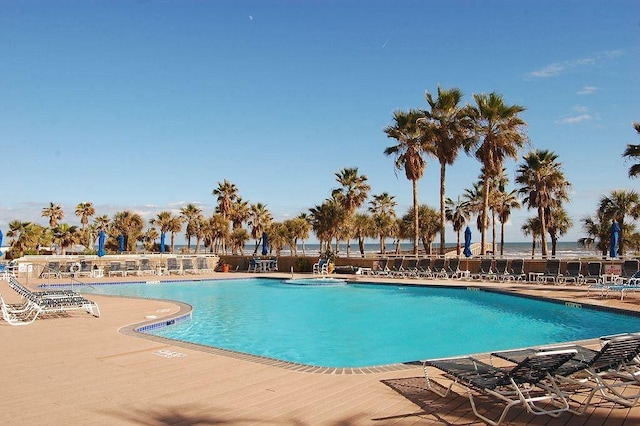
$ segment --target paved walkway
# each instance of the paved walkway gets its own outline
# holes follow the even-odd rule
[[[480,424],[470,410],[467,398],[441,398],[425,390],[422,368],[417,366],[365,374],[312,373],[283,368],[223,354],[197,350],[187,346],[125,335],[118,331],[125,326],[145,321],[148,316],[164,316],[177,312],[180,308],[172,302],[128,299],[90,295],[99,304],[103,316],[99,319],[78,312],[65,317],[43,318],[28,326],[13,327],[0,320],[0,424],[15,425],[225,425],[425,425],[440,424],[457,425]],[[580,417],[564,414],[558,419],[532,416],[515,408],[508,419],[511,425],[593,425],[640,425],[640,408],[622,409],[606,404]],[[631,295],[624,300],[587,298],[585,288],[548,286],[499,284],[503,289],[564,298],[577,303],[591,302],[640,310],[640,295]],[[10,301],[15,296],[3,280],[0,284],[0,293]],[[239,275],[217,274],[218,278]],[[471,283],[480,286],[492,285],[485,283]]]

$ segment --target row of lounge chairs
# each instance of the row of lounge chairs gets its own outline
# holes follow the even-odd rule
[[[77,310],[84,310],[97,317],[101,316],[98,305],[92,301],[71,290],[57,290],[31,291],[18,282],[15,277],[9,275],[8,280],[9,286],[22,297],[21,303],[15,304],[7,304],[0,294],[0,308],[2,313],[2,317],[8,324],[16,326],[32,324],[40,315],[57,314]]]
[[[465,261],[458,258],[427,258],[415,259],[396,258],[392,261],[385,259],[381,259],[374,268],[365,270],[364,274],[379,276],[427,278],[495,280],[504,281],[511,280],[518,281],[527,279],[524,270],[524,259],[514,259],[510,261],[506,259],[482,259],[477,272],[471,273],[464,265]]]
[[[640,367],[637,360],[640,355],[640,334],[625,334],[601,338],[602,348],[595,350],[577,345],[568,345],[532,348],[492,353],[490,363],[471,357],[462,357],[427,360],[422,362],[428,389],[446,398],[454,386],[459,386],[467,395],[474,414],[488,424],[495,426],[501,424],[512,406],[520,406],[532,414],[558,416],[564,412],[581,415],[592,405],[603,401],[628,407],[636,406],[640,398]],[[490,413],[479,409],[476,399],[481,394],[492,401],[503,406],[497,417],[487,417]],[[444,378],[450,382],[448,386],[434,380],[429,369],[439,370]],[[505,361],[510,365],[501,367],[493,365],[494,357]]]
[[[138,260],[114,261],[110,262],[102,273],[111,276],[137,276],[154,275],[158,273],[179,274],[190,273],[194,274],[205,273],[210,273],[214,271],[209,265],[206,257],[188,258],[180,258],[171,257],[166,259],[166,264],[158,265],[152,265],[150,259],[146,258],[142,258]],[[72,277],[74,278],[94,276],[99,267],[90,260],[83,260],[79,262],[68,262],[63,265],[58,261],[52,261],[47,263],[41,275],[42,278],[59,278]]]

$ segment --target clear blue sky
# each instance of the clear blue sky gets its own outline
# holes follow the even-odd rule
[[[211,192],[223,178],[236,184],[244,201],[265,203],[279,222],[324,202],[336,184],[334,174],[344,167],[356,167],[369,178],[373,193],[389,192],[397,198],[399,215],[411,206],[411,185],[402,174],[394,174],[393,159],[382,155],[385,147],[395,144],[381,130],[391,123],[393,110],[426,107],[425,90],[435,94],[437,86],[461,88],[470,103],[473,93],[499,91],[508,103],[524,105],[531,147],[554,150],[574,188],[567,208],[576,225],[562,240],[572,242],[583,235],[579,218],[595,212],[599,198],[615,189],[636,189],[639,181],[627,179],[628,163],[620,156],[628,143],[640,143],[631,123],[640,120],[640,4],[637,0],[615,1],[347,1],[0,1],[0,139],[3,185],[0,206],[0,230],[14,219],[46,223],[40,212],[50,201],[64,206],[67,223],[78,224],[74,209],[79,202],[93,201],[99,215],[130,209],[148,219],[160,211],[197,203],[208,216],[216,204]],[[476,180],[481,164],[463,154],[448,171],[447,195],[454,199]],[[424,178],[419,183],[419,201],[438,208],[439,169],[437,161],[430,158]],[[515,212],[507,229],[507,241],[526,241],[519,228],[524,220],[536,213],[525,209]],[[516,161],[505,164],[513,180]],[[455,238],[449,227],[447,242]]]

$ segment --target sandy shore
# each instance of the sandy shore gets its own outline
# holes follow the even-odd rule
[[[468,424],[476,421],[465,398],[440,398],[423,389],[423,375],[421,366],[407,366],[363,374],[309,372],[258,363],[239,357],[193,349],[188,346],[126,335],[119,332],[123,327],[144,321],[150,315],[162,317],[179,311],[179,305],[166,301],[140,300],[90,295],[100,306],[102,316],[98,318],[79,312],[68,316],[40,319],[28,326],[14,327],[0,321],[0,366],[2,373],[0,388],[0,424],[23,425],[105,425],[109,424],[154,425],[233,424],[315,425]],[[515,408],[510,418],[511,424],[640,424],[640,408],[620,409],[605,405],[581,417],[565,414],[559,419],[537,418]],[[624,300],[587,298],[585,288],[514,284],[500,286],[518,291],[563,298],[576,302],[592,301],[598,304],[640,311],[640,295],[632,295]],[[3,280],[0,284],[0,293],[10,301],[17,297]],[[242,274],[220,274],[216,277],[238,277]]]

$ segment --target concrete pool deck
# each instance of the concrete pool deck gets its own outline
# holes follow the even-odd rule
[[[247,425],[258,424],[281,425],[380,425],[481,424],[472,413],[466,396],[440,398],[425,389],[421,365],[384,368],[365,374],[345,372],[310,372],[261,363],[222,352],[198,350],[192,347],[122,334],[119,330],[130,325],[147,321],[149,316],[163,317],[179,312],[179,305],[168,301],[132,299],[90,295],[100,306],[102,316],[98,319],[80,312],[66,316],[42,318],[27,326],[13,327],[0,320],[0,366],[2,373],[0,388],[0,424],[23,425],[108,425],[175,425],[212,424]],[[587,297],[586,287],[461,281],[436,281],[440,284],[494,288],[520,293],[626,309],[640,312],[640,295],[601,299],[593,292]],[[507,423],[521,425],[588,425],[592,424],[627,425],[640,423],[640,407],[621,408],[604,403],[580,417],[565,413],[557,419],[533,416],[517,408],[511,410]],[[436,284],[433,280],[396,279],[350,276],[358,281]],[[0,281],[0,294],[10,302],[18,299],[5,281]],[[262,274],[214,274],[209,278],[237,278]],[[145,277],[107,279],[93,281],[142,281]],[[262,276],[290,278],[290,274],[268,274]],[[44,281],[30,280],[29,287],[33,288]],[[147,278],[176,280],[176,276]],[[178,279],[206,278],[186,275]]]

